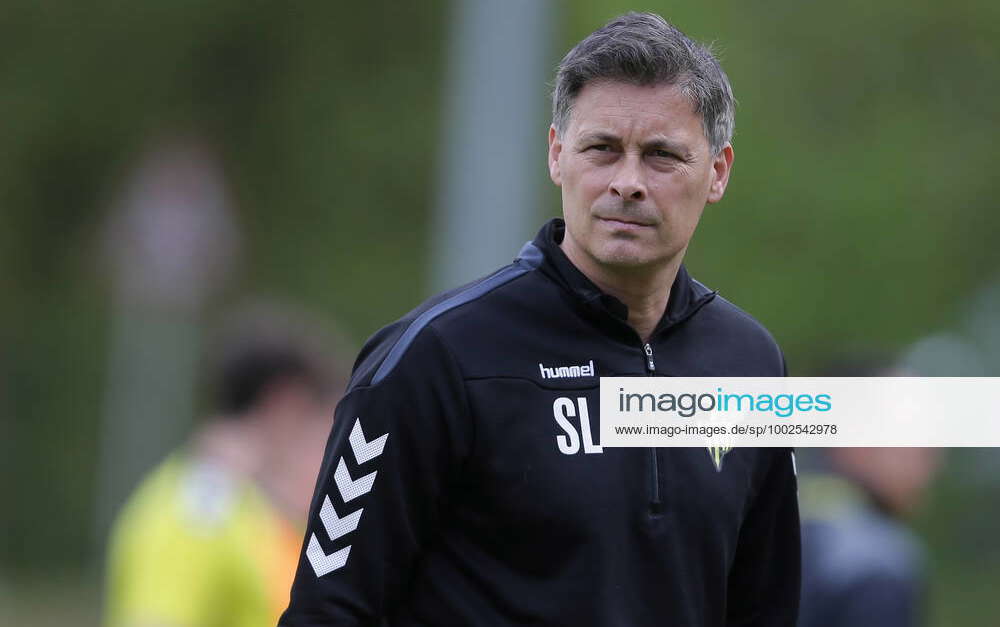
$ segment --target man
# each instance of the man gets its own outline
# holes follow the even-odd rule
[[[588,36],[563,58],[556,80],[549,154],[550,175],[562,189],[563,220],[551,220],[510,265],[481,280],[431,300],[372,337],[361,354],[329,440],[289,607],[279,624],[289,627],[332,625],[664,625],[708,627],[727,625],[793,626],[799,586],[798,518],[792,457],[787,449],[732,449],[716,466],[708,449],[603,449],[599,442],[598,388],[600,376],[782,376],[784,358],[768,332],[750,317],[690,277],[680,264],[704,205],[722,199],[732,163],[733,97],[725,75],[712,55],[656,15],[629,13]]]
[[[336,385],[336,365],[319,358],[321,334],[304,332],[301,318],[270,306],[249,308],[228,321],[226,338],[220,343],[212,380],[217,415],[199,428],[187,445],[172,454],[144,480],[123,509],[112,532],[108,565],[106,625],[113,627],[261,627],[274,624],[287,602],[313,483],[323,452],[322,442],[330,427],[330,385]]]

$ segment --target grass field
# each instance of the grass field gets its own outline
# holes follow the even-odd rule
[[[99,576],[93,573],[79,572],[70,574],[61,574],[54,579],[35,578],[16,582],[6,579],[0,579],[0,625],[23,627],[96,627],[99,623],[101,585]]]

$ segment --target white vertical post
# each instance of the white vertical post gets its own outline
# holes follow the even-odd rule
[[[461,284],[511,261],[523,243],[535,233],[539,213],[539,185],[546,171],[545,132],[547,120],[549,64],[552,41],[553,6],[551,0],[457,0],[454,7],[443,135],[443,148],[432,236],[432,289],[436,291]]]
[[[100,547],[114,512],[134,486],[137,479],[183,438],[192,421],[199,351],[200,313],[210,294],[225,278],[236,254],[237,236],[220,167],[205,144],[193,138],[170,138],[154,145],[138,163],[111,214],[106,241],[114,297],[109,364],[106,376],[105,408],[99,451],[94,530]]]

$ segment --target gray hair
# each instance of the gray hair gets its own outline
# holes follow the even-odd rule
[[[569,51],[558,66],[553,94],[553,124],[558,135],[562,135],[568,125],[576,97],[587,83],[598,80],[616,80],[644,86],[668,84],[679,85],[690,99],[696,113],[701,115],[703,129],[713,154],[717,154],[733,138],[735,102],[729,80],[710,48],[695,42],[657,14],[632,12],[614,19],[584,39]]]

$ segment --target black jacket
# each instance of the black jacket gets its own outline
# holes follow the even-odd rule
[[[717,472],[707,448],[601,449],[599,442],[599,376],[782,376],[784,357],[767,331],[754,319],[679,270],[664,317],[653,333],[648,352],[627,321],[625,305],[598,290],[560,251],[564,223],[554,219],[523,249],[514,263],[475,283],[437,297],[375,334],[360,354],[346,395],[339,405],[312,506],[303,552],[282,626],[359,625],[590,625],[715,627],[726,625],[793,626],[797,612],[799,589],[799,524],[793,461],[788,449],[733,449]]]

